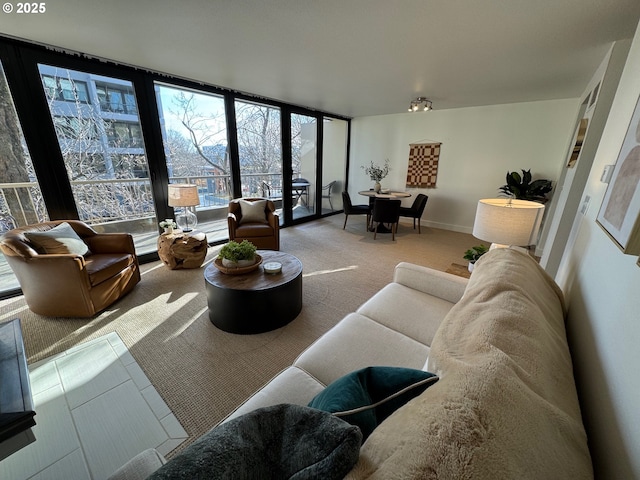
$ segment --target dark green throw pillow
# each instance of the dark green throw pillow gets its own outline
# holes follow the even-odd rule
[[[429,386],[437,381],[438,377],[432,373],[414,369],[397,367],[374,366],[365,368],[351,373],[340,378],[330,384],[311,401],[307,406],[330,412],[353,425],[360,427],[364,441],[379,424],[396,410],[413,398],[421,394]]]

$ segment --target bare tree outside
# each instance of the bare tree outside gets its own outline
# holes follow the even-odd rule
[[[27,149],[4,73],[0,64],[0,183],[13,184],[23,184],[32,182],[35,178],[33,166]],[[15,222],[16,226],[39,222],[48,219],[39,187],[35,184],[34,186],[10,188],[3,188],[0,206],[0,211],[4,217],[4,224],[0,227],[5,229]]]
[[[102,81],[77,80],[84,73],[63,69],[52,70],[41,66],[43,82],[60,147],[80,218],[90,224],[137,219],[141,217],[153,217],[155,213],[141,129],[138,118],[132,86],[122,81],[114,87]]]

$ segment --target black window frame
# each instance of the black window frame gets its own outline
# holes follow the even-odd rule
[[[48,106],[48,96],[37,64],[42,64],[130,81],[133,86],[133,92],[126,92],[126,88],[104,82],[108,96],[109,88],[120,91],[124,109],[131,103],[126,97],[125,93],[134,93],[134,106],[139,119],[150,172],[157,218],[170,218],[174,212],[167,205],[166,190],[168,175],[154,87],[155,81],[181,88],[187,88],[224,96],[234,197],[240,196],[240,170],[234,106],[236,100],[257,102],[281,109],[282,152],[286,155],[283,159],[283,174],[286,178],[291,172],[289,115],[293,112],[316,117],[318,126],[317,169],[318,183],[322,184],[322,132],[323,118],[328,117],[348,121],[347,139],[350,143],[351,118],[327,112],[307,108],[199,82],[160,73],[82,54],[62,51],[54,46],[45,46],[0,35],[0,56],[18,116],[37,176],[40,180],[43,197],[50,219],[72,219],[79,218],[54,125]],[[295,221],[289,216],[285,218],[284,227],[341,212],[323,213],[319,209],[314,215]],[[346,154],[345,188],[348,181],[349,150]],[[157,253],[141,256],[141,261],[157,259]],[[91,103],[90,93],[87,88],[87,103]],[[318,202],[321,193],[318,188],[316,193]],[[113,113],[126,116],[126,111]]]

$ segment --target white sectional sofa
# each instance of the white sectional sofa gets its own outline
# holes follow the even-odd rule
[[[425,369],[431,343],[438,327],[445,316],[462,296],[467,284],[467,279],[409,263],[400,263],[395,269],[393,281],[371,298],[354,313],[349,314],[298,357],[292,366],[283,371],[230,415],[225,421],[261,407],[282,403],[293,403],[305,405],[327,385],[345,374],[368,366],[379,365]]]
[[[225,422],[261,407],[284,403],[305,405],[327,385],[345,374],[368,366],[385,365],[427,370],[441,377],[436,383],[401,407],[379,425],[362,445],[358,462],[346,478],[399,479],[588,479],[594,477],[573,376],[572,363],[564,326],[565,309],[561,291],[535,260],[523,250],[493,249],[478,261],[470,280],[413,264],[401,263],[395,268],[394,279],[355,312],[348,315],[298,357],[294,363],[257,392],[227,418]]]

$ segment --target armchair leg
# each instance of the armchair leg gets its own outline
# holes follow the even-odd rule
[[[347,220],[348,218],[348,216],[349,215],[345,214],[345,218],[343,226],[343,231],[346,227]]]
[[[373,231],[374,231],[374,240],[376,239],[377,231],[379,224],[378,222],[377,226],[376,224]]]

